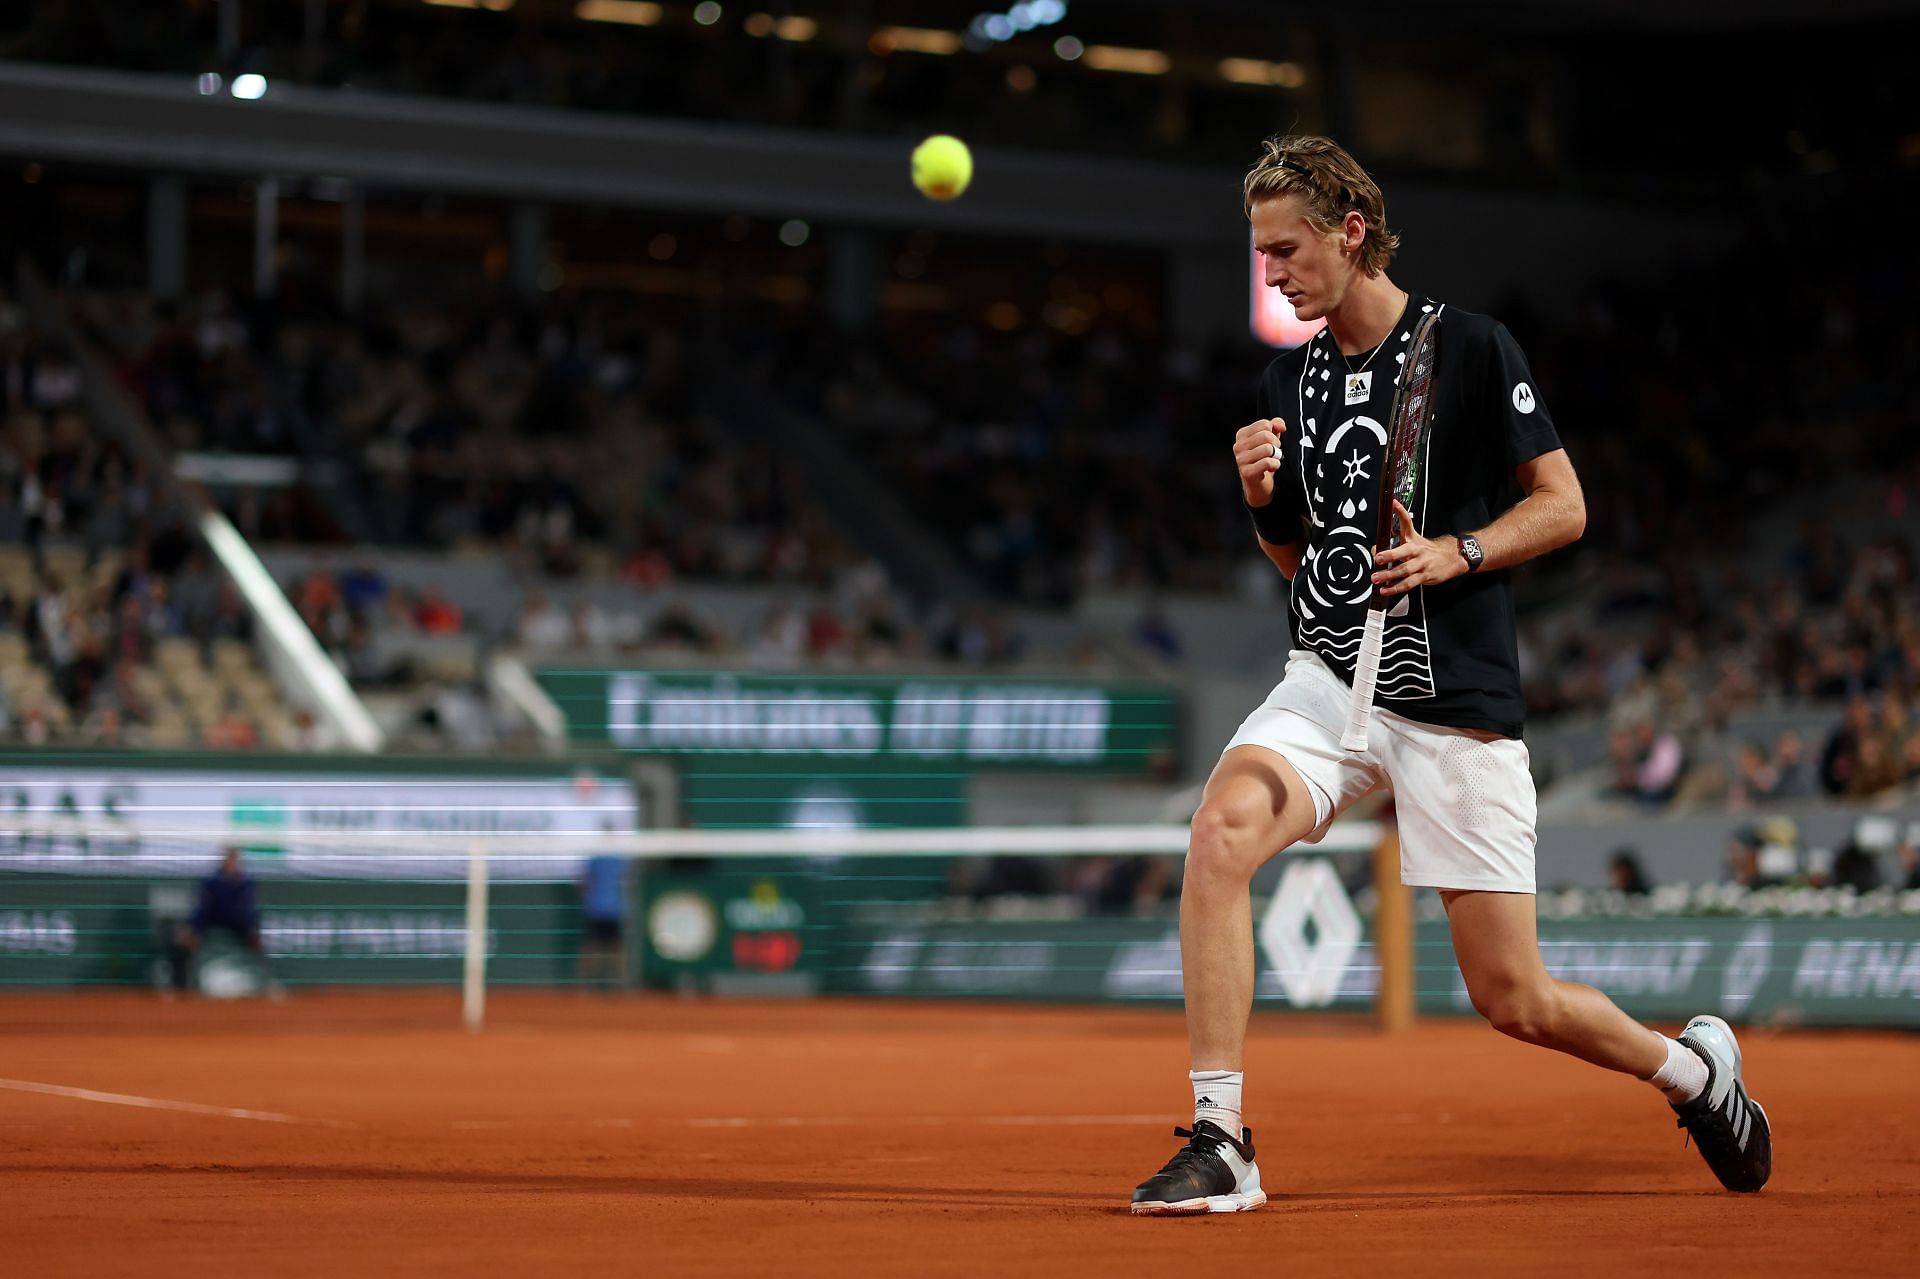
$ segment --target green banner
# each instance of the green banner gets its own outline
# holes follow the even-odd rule
[[[262,936],[277,979],[288,985],[390,985],[459,983],[465,946],[465,884],[455,881],[284,879],[261,882]],[[172,877],[0,873],[0,988],[154,983],[174,926],[192,914],[198,885]],[[488,979],[491,984],[560,984],[573,979],[582,935],[577,885],[570,881],[494,883],[489,896]],[[216,933],[208,949],[228,949],[223,935]]]
[[[738,977],[780,977],[804,979],[804,989],[818,989],[833,946],[834,930],[824,921],[834,913],[820,879],[737,862],[720,862],[698,867],[674,867],[649,873],[645,880],[641,972],[648,987],[711,991]]]
[[[1059,1002],[1178,1002],[1181,992],[1178,934],[1171,921],[1104,918],[1046,921],[854,924],[850,896],[870,915],[883,895],[923,898],[938,894],[940,866],[905,864],[857,871],[868,882],[849,884],[849,867],[818,874],[736,864],[666,866],[648,877],[642,944],[651,980],[704,985],[717,975],[796,974],[831,992],[927,998],[996,998]],[[1637,1017],[1671,1021],[1709,1010],[1746,1022],[1920,1027],[1920,918],[1666,918],[1541,921],[1542,954],[1554,975],[1596,986]],[[263,933],[277,979],[289,985],[458,983],[465,944],[464,885],[456,881],[281,879],[262,882]],[[173,926],[192,911],[195,884],[168,876],[0,873],[0,988],[152,983]],[[575,980],[582,939],[577,886],[571,881],[495,883],[487,925],[490,983],[558,985]],[[1291,961],[1309,968],[1331,965],[1327,982],[1288,981],[1262,941],[1256,999],[1261,1006],[1365,1010],[1374,1000],[1380,975],[1365,928],[1333,942],[1317,929]],[[1443,921],[1427,921],[1416,933],[1418,1004],[1426,1014],[1471,1014]]]
[[[722,753],[768,757],[828,758],[975,769],[1008,767],[1142,773],[1173,768],[1179,748],[1179,693],[1167,685],[1034,679],[921,678],[550,668],[537,672],[539,682],[566,715],[571,740],[632,751],[679,755]]]
[[[1541,921],[1542,956],[1555,976],[1596,986],[1636,1017],[1674,1021],[1709,1011],[1742,1021],[1920,1027],[1920,918],[1763,919],[1678,917],[1637,920]],[[1177,1002],[1181,996],[1178,930],[1166,921],[1099,919],[1062,922],[950,923],[861,929],[838,938],[824,983],[829,990],[917,997],[1014,998],[1062,1002],[1131,1001]],[[1418,1006],[1428,1015],[1472,1013],[1444,921],[1420,923],[1416,937]],[[1367,934],[1340,957],[1337,978],[1311,1006],[1358,1011],[1369,1007],[1378,989],[1379,969]],[[1301,1006],[1263,949],[1255,1002],[1270,1009]]]
[[[708,989],[737,976],[804,976],[813,984],[833,961],[849,903],[928,901],[947,891],[951,859],[930,857],[788,858],[686,859],[646,869],[643,880],[642,970],[648,985]],[[690,826],[711,830],[918,828],[965,825],[968,800],[967,776],[962,772],[906,761],[875,763],[714,754],[682,760],[680,802],[683,818]]]

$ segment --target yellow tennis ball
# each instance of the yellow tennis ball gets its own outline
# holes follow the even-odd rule
[[[966,190],[972,177],[973,161],[969,148],[958,137],[940,134],[928,137],[916,147],[912,155],[912,179],[916,187],[929,198],[943,201],[955,199]]]

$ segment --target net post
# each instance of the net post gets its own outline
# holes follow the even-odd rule
[[[488,902],[488,874],[487,851],[484,842],[476,841],[470,847],[467,881],[463,982],[463,1023],[468,1032],[481,1030],[484,1019]]]
[[[1373,854],[1375,896],[1374,941],[1381,973],[1375,1012],[1383,1032],[1398,1033],[1412,1029],[1416,1014],[1415,985],[1415,943],[1411,889],[1401,881],[1397,824],[1386,822]]]

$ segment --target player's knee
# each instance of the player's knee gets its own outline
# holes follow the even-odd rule
[[[1278,851],[1259,847],[1273,821],[1268,803],[1229,796],[1209,799],[1195,815],[1191,827],[1187,866],[1187,876],[1247,882],[1265,856]]]
[[[1471,990],[1473,1007],[1500,1033],[1527,1043],[1543,1043],[1551,1037],[1555,1013],[1555,998],[1551,985],[1514,981],[1491,981]]]

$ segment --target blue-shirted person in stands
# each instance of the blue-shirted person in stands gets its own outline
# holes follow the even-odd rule
[[[624,929],[628,908],[626,859],[610,855],[595,855],[585,860],[580,889],[584,933],[579,958],[579,978],[584,983],[599,981],[625,986],[628,976]]]
[[[176,930],[169,956],[174,989],[186,990],[193,956],[211,930],[223,929],[253,953],[268,978],[268,992],[278,998],[282,989],[273,975],[263,942],[257,883],[242,864],[240,848],[227,846],[220,867],[201,880],[195,908],[189,919]]]

